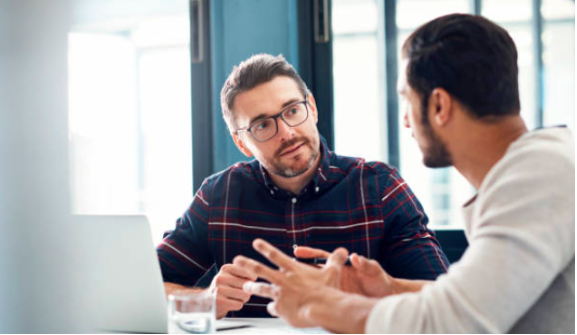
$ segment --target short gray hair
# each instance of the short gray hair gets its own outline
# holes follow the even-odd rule
[[[248,91],[259,85],[270,81],[279,76],[285,76],[294,79],[305,98],[309,91],[306,85],[302,79],[291,64],[290,65],[280,53],[277,57],[267,54],[257,54],[242,62],[237,66],[235,66],[223,86],[220,95],[223,117],[231,133],[236,130],[236,118],[232,108],[235,99],[238,94]]]

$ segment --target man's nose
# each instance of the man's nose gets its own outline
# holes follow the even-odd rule
[[[403,115],[403,123],[406,128],[410,128],[410,124],[408,118],[408,113],[406,110]]]
[[[289,139],[293,137],[294,137],[295,131],[294,127],[289,126],[289,125],[280,118],[277,119],[278,128],[278,132],[277,136],[279,136],[279,138]]]

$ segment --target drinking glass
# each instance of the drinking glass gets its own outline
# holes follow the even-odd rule
[[[212,290],[207,290],[199,291],[184,290],[182,291],[177,291],[169,295],[168,299],[169,309],[169,333],[179,333],[206,334],[215,333],[215,320],[216,310],[215,305],[216,293]]]

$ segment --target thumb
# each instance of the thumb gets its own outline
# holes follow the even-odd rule
[[[364,274],[370,276],[375,276],[379,274],[384,271],[381,267],[379,263],[373,260],[370,260],[363,256],[360,256],[356,253],[351,256],[351,262],[353,266],[359,271]]]
[[[274,317],[278,317],[278,313],[276,307],[276,302],[272,301],[267,304],[267,308],[266,308],[269,314]]]
[[[384,271],[380,264],[376,261],[372,259],[369,259],[363,256],[359,256],[360,266],[360,270],[364,273],[369,276],[376,276],[380,274]]]
[[[345,248],[341,248],[336,249],[332,254],[331,253],[327,260],[326,266],[335,266],[342,267],[345,263],[348,257],[348,252]]]

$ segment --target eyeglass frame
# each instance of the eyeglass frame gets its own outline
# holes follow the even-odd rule
[[[251,134],[252,138],[258,142],[263,143],[268,141],[275,137],[278,133],[279,128],[278,123],[278,117],[288,126],[292,128],[297,127],[301,125],[308,120],[309,113],[308,106],[308,101],[305,97],[305,100],[301,101],[294,102],[284,108],[278,113],[274,115],[259,119],[253,122],[253,124],[246,127],[235,130],[234,134],[238,135],[240,132],[245,131]],[[252,132],[252,128],[256,122],[262,121],[267,119],[272,119],[275,121],[276,131],[271,137],[263,141],[259,140],[255,136]],[[293,107],[299,104],[305,104],[306,115],[305,119],[301,122],[295,125],[291,125],[284,119],[282,115],[288,110]]]

